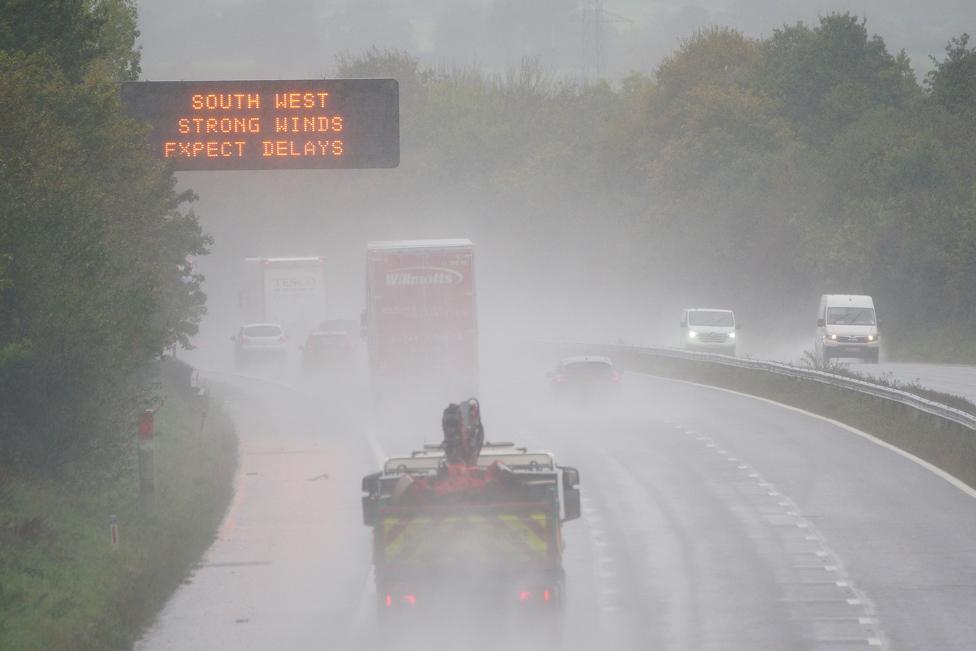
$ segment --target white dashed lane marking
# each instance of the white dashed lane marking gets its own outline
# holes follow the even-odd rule
[[[816,649],[853,648],[874,648],[887,649],[887,643],[871,602],[846,574],[840,561],[827,545],[824,537],[811,522],[802,516],[802,512],[793,500],[786,496],[772,483],[764,479],[759,471],[709,436],[688,428],[673,426],[735,465],[742,479],[732,481],[733,486],[754,505],[762,520],[776,532],[790,558],[789,568],[794,578],[781,580],[786,603],[797,620],[806,622],[813,632]]]

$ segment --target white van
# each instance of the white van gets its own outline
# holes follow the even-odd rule
[[[736,351],[736,324],[734,314],[731,310],[699,308],[683,309],[681,324],[683,346],[688,349],[707,351],[735,355]]]
[[[815,342],[815,349],[821,360],[826,361],[835,358],[859,358],[874,363],[878,363],[880,347],[879,325],[872,297],[861,295],[822,295],[817,316],[817,332]]]

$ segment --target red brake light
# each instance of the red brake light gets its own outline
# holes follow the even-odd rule
[[[244,335],[240,335],[239,339],[241,343],[245,343],[248,341],[248,337]]]
[[[416,605],[416,599],[415,595],[411,594],[405,594],[402,599],[406,603],[411,606]]]
[[[283,343],[287,342],[288,340],[287,336],[283,334],[279,337],[279,341]]]
[[[561,375],[556,375],[554,376],[553,377],[553,383],[557,384],[561,384],[565,382],[566,380],[565,376]]]
[[[387,594],[384,601],[387,608],[392,606],[392,596],[391,594]]]
[[[532,592],[523,590],[519,592],[519,602],[525,602],[531,600],[532,596]]]
[[[543,599],[546,603],[550,601],[551,594],[549,590],[544,590],[543,593]]]
[[[611,375],[611,380],[614,382],[620,382],[622,377],[620,373],[617,371],[613,371]]]

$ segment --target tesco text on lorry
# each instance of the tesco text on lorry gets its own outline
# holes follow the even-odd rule
[[[123,105],[130,117],[150,124],[148,137],[153,155],[172,164],[174,170],[215,170],[392,168],[399,166],[399,129],[398,82],[393,79],[321,79],[317,80],[150,82],[124,82],[121,93]]]

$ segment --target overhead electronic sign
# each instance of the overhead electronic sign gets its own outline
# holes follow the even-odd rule
[[[399,165],[399,117],[398,82],[393,79],[321,79],[317,80],[150,82],[124,82],[121,89],[123,106],[131,117],[150,124],[149,140],[155,156],[172,163],[175,170],[227,170],[393,168]]]

